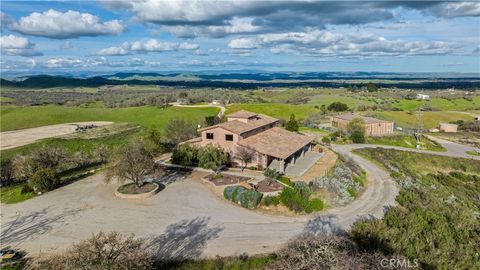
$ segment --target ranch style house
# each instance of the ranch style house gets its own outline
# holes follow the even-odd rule
[[[231,162],[238,165],[243,163],[238,157],[238,153],[241,148],[246,148],[253,152],[253,160],[246,165],[249,167],[253,166],[259,169],[270,168],[284,174],[286,167],[290,164],[294,164],[298,158],[302,157],[309,151],[313,149],[313,143],[314,138],[300,133],[288,131],[280,127],[280,120],[268,116],[247,111],[243,110],[227,115],[227,122],[199,129],[200,137],[193,139],[187,142],[200,147],[208,145],[213,145],[224,149],[230,156]]]

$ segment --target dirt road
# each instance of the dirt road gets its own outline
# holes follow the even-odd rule
[[[0,132],[0,150],[4,150],[30,144],[42,139],[61,136],[75,132],[75,128],[79,125],[89,125],[93,124],[97,126],[103,126],[112,124],[114,122],[98,121],[93,121],[89,122],[80,122],[61,124],[45,126],[33,128],[12,131]]]

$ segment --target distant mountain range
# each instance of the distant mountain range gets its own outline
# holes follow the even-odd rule
[[[371,81],[381,87],[390,87],[414,89],[443,89],[448,88],[469,89],[480,88],[480,75],[476,74],[444,73],[391,73],[369,72],[242,72],[221,73],[207,72],[186,73],[182,72],[161,73],[151,72],[145,73],[131,72],[123,72],[114,74],[89,77],[77,77],[69,75],[38,75],[17,77],[8,79],[1,78],[1,86],[30,88],[67,87],[96,87],[104,85],[120,85],[124,84],[135,85],[156,85],[182,87],[193,87],[231,88],[248,89],[262,87],[339,87],[360,86]]]

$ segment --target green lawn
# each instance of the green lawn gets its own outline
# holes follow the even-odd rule
[[[322,137],[327,135],[330,133],[327,131],[322,129],[314,128],[305,127],[301,126],[303,127],[299,127],[299,131],[302,132],[308,133],[310,134],[314,134],[314,135]]]
[[[475,110],[480,108],[480,96],[475,96],[472,100],[468,100],[463,98],[451,99],[452,100],[441,98],[433,98],[429,101],[411,100],[404,99],[399,101],[398,103],[394,104],[394,107],[399,108],[406,111],[413,111],[418,110],[419,106],[426,105],[438,110],[455,111]]]
[[[480,156],[480,152],[474,151],[466,151],[467,154],[475,156]]]
[[[8,204],[20,202],[31,198],[36,196],[35,193],[31,192],[23,193],[21,191],[24,185],[24,183],[20,183],[18,184],[2,187],[0,189],[0,201],[3,203]]]
[[[416,138],[412,135],[393,135],[395,136],[375,137],[368,137],[366,143],[371,144],[386,145],[403,147],[412,148],[416,148]],[[447,150],[440,145],[433,141],[423,136],[422,135],[421,145],[421,149],[425,150],[436,151],[444,151]]]
[[[427,129],[438,127],[440,122],[450,122],[458,120],[472,120],[474,117],[464,113],[459,112],[445,111],[429,111],[423,113],[422,122],[423,120],[423,127]],[[374,118],[375,117],[386,120],[395,122],[398,126],[411,128],[417,126],[417,117],[415,113],[411,113],[402,111],[384,111],[382,112],[375,112]]]
[[[100,121],[129,122],[138,124],[144,127],[150,127],[155,124],[158,127],[162,127],[171,119],[175,117],[184,117],[195,121],[202,124],[206,116],[215,115],[220,110],[217,108],[189,108],[171,107],[164,109],[148,106],[140,107],[118,108],[84,108],[49,105],[47,106],[33,106],[29,107],[7,106],[3,106],[0,110],[0,131],[5,131],[35,127],[47,125],[80,121]]]
[[[311,105],[293,105],[287,104],[265,103],[259,104],[235,104],[227,106],[226,114],[232,113],[241,110],[245,110],[265,114],[272,117],[284,119],[288,120],[293,112],[297,119],[303,119],[311,112],[315,112],[319,110],[315,108]]]

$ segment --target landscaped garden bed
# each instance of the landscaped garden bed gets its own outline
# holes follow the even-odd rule
[[[130,183],[130,184],[123,185],[118,188],[118,192],[125,194],[140,194],[149,192],[157,188],[158,186],[157,184],[153,183],[147,183],[140,187],[137,187],[134,183]]]
[[[251,178],[234,175],[226,174],[218,173],[220,174],[211,174],[206,176],[205,179],[207,180],[216,186],[228,185],[232,185],[237,184],[243,182],[245,182]]]
[[[144,199],[154,195],[155,194],[160,190],[160,185],[156,183],[146,183],[143,185],[139,187],[134,183],[130,183],[121,186],[116,189],[115,194],[117,197],[125,199]]]
[[[266,179],[258,182],[256,183],[258,184],[257,191],[264,193],[267,193],[281,191],[285,186],[277,181],[273,179],[271,180]]]

